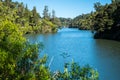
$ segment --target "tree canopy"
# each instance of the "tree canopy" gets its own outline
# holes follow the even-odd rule
[[[0,9],[0,20],[3,21],[1,20],[6,20],[6,19],[13,22],[14,23],[20,25],[18,26],[22,26],[21,27],[25,34],[26,33],[32,33],[32,32],[36,33],[40,32],[38,33],[43,33],[56,32],[58,27],[61,24],[58,18],[56,17],[55,16],[55,10],[54,13],[51,15],[54,15],[54,20],[55,18],[54,22],[52,19],[53,19],[50,15],[49,17],[49,13],[48,6],[45,6],[45,9],[43,11],[43,18],[41,17],[37,11],[35,5],[32,10],[29,10],[26,4],[25,7],[23,3],[16,2],[12,2],[12,0],[6,0],[4,1],[0,1],[0,6],[1,4]],[[47,24],[47,23],[51,23],[51,24]],[[52,24],[52,26],[50,25]],[[49,30],[48,28],[49,26]],[[45,25],[46,24],[48,25]]]
[[[94,38],[102,38],[109,39],[120,40],[120,20],[119,22],[120,16],[120,1],[118,0],[112,0],[112,3],[103,5],[99,2],[96,2],[94,5],[95,11],[87,14],[83,14],[76,17],[72,20],[71,21],[69,26],[72,27],[78,28],[81,29],[88,29],[96,32],[94,36]]]
[[[120,14],[119,16],[120,12],[120,2],[112,2],[114,3],[104,5],[101,7],[103,8],[98,11],[96,9],[96,12],[94,14],[94,20],[95,20],[93,24],[94,30],[96,30],[97,31],[95,35],[95,38],[105,38],[109,39],[120,40],[120,36],[119,38],[120,32],[120,24],[119,26],[120,22],[119,20],[120,18]]]

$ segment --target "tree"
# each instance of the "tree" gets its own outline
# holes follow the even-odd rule
[[[43,17],[44,19],[48,19],[49,21],[49,15],[48,10],[49,12],[48,7],[49,6],[45,6],[43,12]]]
[[[18,60],[18,56],[19,58],[21,54],[20,54],[22,50],[22,44],[23,44],[25,40],[22,36],[22,33],[20,32],[19,31],[15,24],[10,23],[12,22],[7,21],[3,21],[2,23],[1,21],[0,36],[1,36],[0,39],[0,44],[1,42],[0,47],[0,57],[2,60],[0,62],[1,66],[0,67],[1,72],[0,70],[0,75],[2,79],[11,79],[15,77],[16,77],[16,72],[15,74],[16,70],[15,72],[16,66],[18,64],[16,64]]]
[[[57,27],[56,25],[52,23],[52,26],[50,20],[51,20],[50,17],[51,19],[51,15],[48,15],[48,8],[46,5],[45,14],[47,13],[46,22],[48,19],[48,23],[50,22],[50,24],[48,25],[47,26],[49,26],[49,30],[48,29],[45,24],[44,26],[40,24],[44,23],[44,20],[42,20],[39,14],[36,9],[36,7],[32,7],[34,8],[30,11],[27,6],[27,4],[25,7],[23,3],[16,2],[12,2],[12,0],[5,0],[2,2],[1,0],[0,5],[0,21],[7,20],[8,20],[22,27],[23,28],[21,28],[24,33],[30,33],[34,32],[36,33],[40,32],[41,33],[45,31],[42,31],[46,29],[45,33],[47,30],[48,32],[55,31],[51,29],[53,29],[53,25],[55,25],[54,27],[56,33]],[[8,3],[8,7],[7,5]]]
[[[37,26],[39,22],[40,17],[36,10],[36,7],[33,7],[32,14],[30,18],[30,23],[32,27],[35,26]]]
[[[55,17],[55,12],[56,11],[52,10],[52,19],[55,19],[56,15]]]
[[[6,6],[10,7],[10,5],[12,1],[13,0],[5,0],[5,2]]]
[[[30,13],[29,15],[30,11],[28,9],[27,3],[26,5],[24,15],[24,17],[29,18],[29,17]]]
[[[76,17],[71,21],[71,25],[68,26],[73,27],[81,29],[87,29],[85,30],[91,29],[91,20],[92,20],[90,16],[91,16],[90,12],[89,14],[83,14]],[[89,25],[88,26],[88,24],[89,24]]]
[[[61,22],[60,22],[59,18],[56,17],[55,12],[56,11],[52,10],[52,18],[51,19],[52,23],[53,23],[58,26],[61,26]]]
[[[94,20],[95,20],[93,24],[94,28],[94,30],[96,30],[97,31],[94,37],[95,38],[105,38],[109,39],[120,40],[119,34],[120,36],[119,22],[119,18],[120,18],[118,14],[119,14],[120,10],[118,7],[119,7],[120,3],[120,2],[115,2],[117,1],[114,2],[113,0],[113,3],[109,4],[107,4],[103,6],[102,7],[99,11],[95,12]]]
[[[94,7],[96,11],[100,11],[102,8],[102,6],[100,2],[96,2],[94,5]]]
[[[50,75],[50,73],[47,67],[44,65],[46,62],[47,57],[45,55],[45,57],[40,59],[38,58],[39,56],[39,52],[42,46],[38,44],[32,44],[26,41],[26,39],[24,38],[22,33],[16,25],[9,21],[2,21],[0,25],[0,59],[1,57],[0,63],[1,67],[0,65],[0,78],[3,79],[12,79],[16,80],[27,79],[34,79],[47,80],[51,78]]]
[[[66,26],[64,27],[69,27],[71,23],[72,25],[73,23],[71,18],[64,18],[60,17],[59,19],[60,21],[61,27]]]

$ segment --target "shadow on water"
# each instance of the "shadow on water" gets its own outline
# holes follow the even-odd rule
[[[100,73],[100,77],[101,79],[99,80],[119,80],[120,78],[119,73],[120,75],[120,44],[119,42],[110,40],[96,39],[96,46],[95,44],[96,48],[95,47],[96,51],[95,49],[96,57],[97,64],[96,62],[97,66],[95,67],[97,67]]]

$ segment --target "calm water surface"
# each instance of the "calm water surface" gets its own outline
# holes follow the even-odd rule
[[[44,46],[44,50],[39,54],[43,55],[46,54],[49,56],[48,63],[49,63],[52,61],[51,65],[49,65],[52,71],[58,70],[63,70],[63,66],[65,62],[69,62],[73,60],[72,59],[76,62],[77,62],[81,65],[89,64],[91,66],[96,69],[97,69],[100,74],[100,80],[120,80],[120,42],[108,40],[104,40],[100,39],[99,40],[93,39],[93,34],[89,31],[81,30],[70,28],[66,28],[59,30],[58,33],[52,34],[37,34],[27,35],[26,37],[32,42],[42,42]],[[64,58],[60,55],[63,53],[67,53],[68,55],[68,57]]]

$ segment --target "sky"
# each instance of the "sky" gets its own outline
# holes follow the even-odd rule
[[[72,18],[73,18],[79,15],[89,13],[92,11],[94,11],[94,3],[99,2],[104,5],[104,4],[109,3],[107,4],[111,3],[111,0],[11,0],[15,2],[15,1],[22,2],[23,2],[25,6],[25,4],[27,4],[29,9],[32,10],[34,5],[35,7],[36,5],[36,8],[38,12],[40,15],[41,16],[42,16],[44,7],[46,5],[48,6],[49,12],[52,12],[52,10],[55,10],[55,13],[57,17]]]

